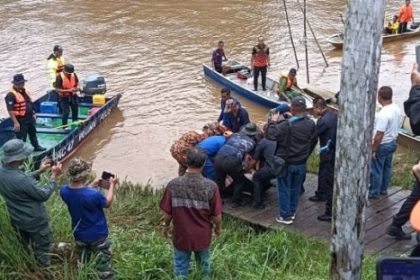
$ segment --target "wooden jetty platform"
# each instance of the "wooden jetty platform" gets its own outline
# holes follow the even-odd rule
[[[326,240],[330,239],[331,223],[318,221],[317,216],[324,213],[325,207],[325,202],[311,202],[308,198],[313,195],[317,187],[317,176],[313,174],[308,173],[305,183],[305,192],[301,197],[295,221],[292,225],[283,225],[276,222],[275,219],[278,215],[277,196],[277,189],[271,188],[267,193],[265,205],[265,209],[255,209],[250,205],[232,209],[230,199],[226,199],[224,203],[224,213],[255,225],[274,230],[286,230],[300,232],[312,238],[317,238]],[[412,233],[412,239],[403,241],[393,239],[385,234],[386,228],[390,225],[393,215],[397,213],[403,203],[410,192],[397,187],[393,187],[388,190],[388,195],[384,196],[377,200],[368,201],[368,205],[366,215],[367,220],[365,238],[365,247],[368,252],[379,255],[384,255],[397,256],[409,253],[416,243],[415,235],[412,228],[408,225],[404,226],[404,230]]]

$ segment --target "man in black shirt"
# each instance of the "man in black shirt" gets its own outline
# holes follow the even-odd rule
[[[36,116],[32,101],[28,93],[25,88],[25,83],[26,81],[23,74],[16,74],[13,78],[12,84],[13,84],[12,90],[6,95],[5,99],[8,112],[14,126],[14,130],[17,138],[22,140],[26,142],[26,139],[28,135],[32,145],[34,147],[34,151],[42,151],[47,150],[40,146],[37,139],[36,130]]]
[[[332,211],[332,202],[334,179],[335,152],[337,125],[338,118],[337,113],[327,108],[326,101],[322,98],[316,98],[313,102],[315,116],[316,115],[320,117],[317,122],[312,144],[312,151],[319,139],[320,147],[320,158],[318,182],[318,188],[314,196],[310,197],[309,200],[315,202],[326,200],[326,209],[323,215],[318,216],[318,219],[322,221],[331,221]]]

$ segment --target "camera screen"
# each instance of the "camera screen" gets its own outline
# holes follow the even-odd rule
[[[420,280],[420,258],[402,258],[398,259],[384,259],[380,261],[379,266],[378,273],[379,271],[378,279],[383,280]]]

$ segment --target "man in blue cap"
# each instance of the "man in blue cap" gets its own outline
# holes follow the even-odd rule
[[[12,139],[5,143],[2,148],[3,154],[0,167],[0,193],[5,200],[12,226],[16,229],[21,238],[21,241],[25,248],[31,247],[39,265],[43,267],[49,266],[49,258],[48,253],[52,243],[52,236],[48,221],[48,215],[43,202],[49,199],[56,187],[58,178],[61,172],[61,163],[51,166],[51,160],[43,160],[40,166],[40,169],[32,173],[27,174],[19,169],[34,149],[30,145],[18,139]],[[41,187],[34,177],[50,168],[51,167],[51,178],[45,185]]]
[[[11,119],[13,123],[15,133],[17,138],[21,139],[25,142],[28,135],[32,145],[35,151],[42,151],[46,150],[44,147],[40,146],[37,139],[36,130],[36,118],[35,109],[32,102],[29,92],[25,88],[25,83],[26,81],[23,74],[15,74],[12,81],[13,86],[10,92],[6,95],[5,99],[8,112]]]

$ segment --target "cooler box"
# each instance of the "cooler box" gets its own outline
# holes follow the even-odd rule
[[[56,102],[45,101],[40,103],[40,113],[51,114],[58,114],[58,107],[57,102]]]
[[[106,102],[105,96],[102,94],[96,94],[92,96],[92,102],[94,105],[101,106],[105,104]]]

